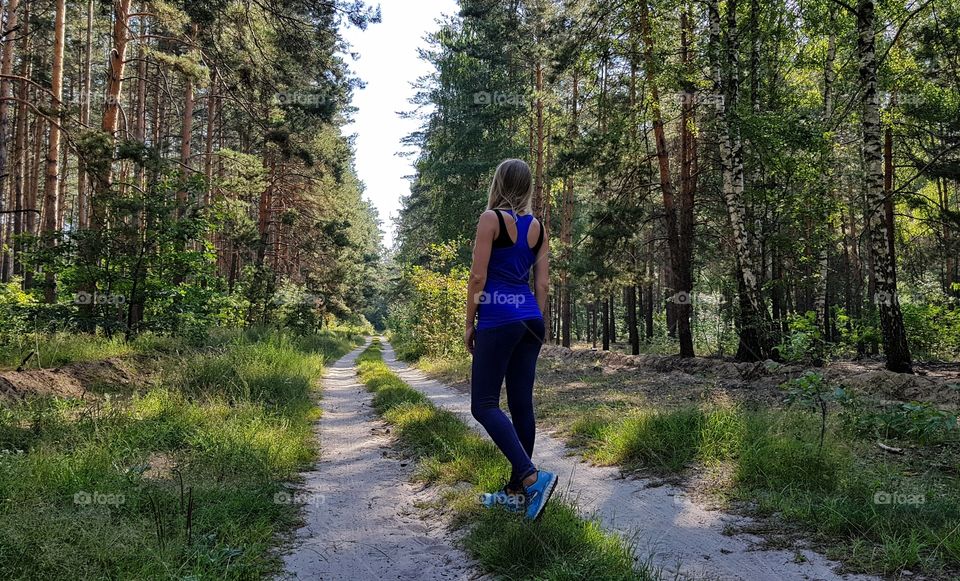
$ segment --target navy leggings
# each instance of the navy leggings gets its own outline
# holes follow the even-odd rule
[[[472,367],[471,408],[473,417],[484,427],[494,442],[512,464],[510,488],[517,488],[524,478],[537,470],[531,460],[535,438],[535,422],[533,404],[533,389],[537,359],[545,336],[545,328],[543,319],[530,319],[476,331]],[[499,407],[500,393],[505,378],[506,382],[507,400],[511,419]]]

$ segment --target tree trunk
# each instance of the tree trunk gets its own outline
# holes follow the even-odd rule
[[[883,168],[883,148],[881,140],[881,127],[877,86],[877,58],[875,44],[875,8],[873,0],[859,0],[857,7],[858,40],[857,49],[862,101],[863,162],[864,168],[866,207],[870,225],[870,242],[876,291],[874,297],[880,318],[887,369],[897,372],[912,373],[912,362],[897,294],[895,256],[892,247],[893,232],[889,226],[886,214],[886,205],[892,194],[892,174],[885,183]]]
[[[574,205],[574,175],[566,175],[564,181],[560,241],[563,254],[562,270],[560,274],[561,282],[561,342],[564,347],[571,347],[571,314],[570,256],[572,251],[572,236]],[[568,139],[573,140],[577,133],[578,105],[578,73],[575,68],[572,74],[571,123],[568,132]]]
[[[93,0],[88,0],[87,5],[83,73],[83,88],[81,96],[80,121],[83,127],[89,127],[90,121],[90,102],[92,98],[92,38],[94,7]],[[89,225],[90,212],[89,195],[90,189],[86,166],[82,159],[78,161],[77,221],[79,229],[86,229]]]
[[[15,209],[13,231],[15,237],[23,234],[27,223],[25,214],[26,206],[26,167],[27,149],[26,145],[28,128],[28,109],[26,104],[28,99],[28,83],[20,83],[18,90],[18,99],[15,122],[15,135],[12,176]],[[27,55],[31,47],[30,22],[30,3],[25,3],[20,52]],[[25,274],[21,259],[23,243],[18,240],[14,243],[12,266],[14,275]],[[21,59],[20,72],[21,77],[28,78],[30,69],[30,59]]]
[[[46,160],[44,190],[44,219],[43,230],[47,237],[45,243],[48,251],[52,251],[55,245],[55,236],[59,214],[59,166],[62,111],[64,49],[65,37],[65,0],[57,0],[55,4],[54,51],[51,72],[51,106],[55,114],[51,116]],[[51,304],[56,303],[56,282],[53,264],[48,264],[45,273],[44,294],[46,303]]]
[[[119,116],[128,41],[128,29],[131,0],[115,0],[114,5],[112,36],[113,47],[109,57],[104,111],[101,123],[101,131],[108,137],[110,145],[109,159],[103,160],[104,168],[90,177],[94,178],[94,187],[89,198],[90,215],[89,230],[93,233],[97,233],[105,227],[105,210],[102,198],[112,187],[114,146],[119,122]],[[95,267],[98,260],[98,236],[89,236],[82,251],[83,263],[95,273],[83,285],[83,291],[92,296],[96,296],[98,280]],[[81,313],[86,320],[88,329],[92,330],[93,324],[94,300],[81,305]]]
[[[182,183],[177,195],[177,218],[183,218],[187,204],[187,182],[191,176],[191,155],[192,127],[194,107],[194,85],[193,78],[187,73],[184,80],[184,103],[181,130],[181,141],[180,158]],[[196,37],[197,25],[193,24],[191,30],[191,40]]]
[[[664,209],[664,220],[667,242],[668,259],[665,263],[664,281],[668,298],[666,304],[669,327],[672,335],[676,330],[679,340],[679,330],[681,326],[687,327],[685,337],[680,341],[681,356],[693,356],[692,337],[689,332],[689,309],[683,309],[681,314],[680,305],[689,305],[690,298],[689,289],[681,289],[678,276],[681,269],[680,237],[678,227],[674,188],[671,175],[669,154],[661,112],[660,93],[657,79],[658,63],[654,56],[654,42],[650,24],[649,10],[646,1],[642,1],[638,3],[639,9],[639,21],[644,47],[644,59],[650,97],[653,122],[654,140],[659,172],[659,180]],[[683,315],[687,316],[685,323],[678,320]]]
[[[2,61],[0,61],[0,72],[4,75],[0,82],[0,210],[6,210],[8,177],[11,173],[8,169],[8,157],[10,126],[10,106],[13,97],[11,83],[9,76],[13,73],[14,55],[14,39],[7,38],[18,25],[18,11],[19,0],[9,0],[5,10],[6,17],[3,32],[3,38]],[[12,272],[12,259],[9,255],[7,250],[3,250],[2,263],[0,267],[0,281],[5,283],[10,280]],[[9,226],[7,214],[0,214],[3,219],[0,223],[5,226],[4,237],[0,244],[10,245],[9,236],[13,231]]]
[[[654,289],[653,266],[653,242],[648,243],[648,250],[646,258],[646,285],[644,301],[645,335],[648,340],[652,340],[654,333]]]
[[[601,314],[602,340],[602,350],[609,351],[611,338],[610,333],[610,303],[608,298],[602,299]]]
[[[708,0],[711,66],[716,93],[723,97],[716,114],[720,137],[720,151],[723,185],[723,194],[732,231],[736,260],[740,310],[738,318],[739,343],[736,358],[743,361],[764,360],[770,353],[767,324],[768,316],[762,299],[760,286],[761,274],[758,270],[759,261],[756,255],[756,246],[748,229],[744,197],[744,172],[736,109],[739,90],[738,55],[736,20],[736,0],[728,0],[727,7],[728,39],[725,64],[721,56],[721,25],[718,0]]]
[[[536,94],[534,107],[535,111],[535,158],[533,204],[535,212],[542,217],[548,211],[544,193],[544,117],[543,94],[544,89],[543,74],[543,66],[538,57],[535,67],[535,88]]]
[[[128,42],[128,24],[131,0],[116,0],[114,4],[115,11],[112,32],[113,49],[110,54],[106,95],[106,102],[101,127],[102,131],[114,138],[118,125],[123,78],[126,62],[126,50]]]
[[[684,99],[681,108],[681,157],[679,217],[677,247],[678,259],[675,267],[676,277],[677,296],[685,300],[676,300],[677,330],[681,357],[695,357],[691,324],[693,310],[693,256],[695,217],[694,208],[699,172],[697,139],[694,132],[695,120],[695,104],[693,99]],[[696,74],[690,48],[693,38],[692,20],[689,13],[689,7],[685,5],[681,20],[681,56],[685,66],[685,73],[691,77]],[[694,94],[692,85],[685,89],[686,94]]]
[[[828,334],[828,321],[829,317],[827,299],[829,264],[829,250],[832,234],[828,226],[829,222],[829,202],[825,210],[821,223],[816,226],[819,236],[817,263],[817,274],[815,278],[814,293],[814,307],[816,324],[826,342]],[[834,96],[833,91],[836,74],[834,70],[836,51],[836,35],[833,31],[834,15],[831,9],[831,30],[828,40],[828,46],[824,71],[824,104],[823,117],[825,126],[831,122],[834,112]],[[832,170],[828,154],[822,161],[823,176],[822,181],[827,189],[826,193],[828,201],[834,199],[836,195],[832,185],[833,181]]]
[[[208,207],[213,201],[212,185],[213,177],[214,137],[215,121],[217,113],[217,92],[218,73],[216,68],[214,68],[211,77],[211,82],[208,95],[207,104],[207,121],[205,141],[204,172],[206,184],[203,205]]]
[[[626,315],[629,341],[631,348],[631,354],[635,355],[639,355],[639,335],[636,286],[632,284],[626,288],[625,304],[626,306]]]

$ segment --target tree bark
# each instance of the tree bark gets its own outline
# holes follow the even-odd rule
[[[0,82],[0,210],[6,210],[8,177],[10,173],[8,169],[8,158],[10,127],[10,105],[12,101],[12,88],[9,76],[13,73],[14,55],[14,38],[8,38],[18,26],[18,14],[19,0],[9,0],[5,10],[6,16],[3,37],[2,62],[0,62],[0,73],[4,74]],[[12,258],[4,249],[0,271],[0,280],[7,283],[10,279],[12,272]],[[0,244],[9,244],[9,236],[12,232],[12,228],[5,227],[4,238]],[[0,215],[4,218],[0,224],[7,225],[8,215]]]
[[[610,303],[609,298],[604,298],[602,301],[601,321],[602,333],[602,350],[606,351],[610,350],[611,335],[610,334]]]
[[[708,0],[711,66],[716,93],[723,98],[717,107],[716,117],[720,135],[720,152],[723,181],[723,195],[732,231],[736,260],[740,311],[738,318],[739,343],[736,358],[743,361],[763,360],[770,355],[768,315],[762,299],[760,285],[761,273],[757,270],[759,263],[754,242],[748,229],[744,197],[744,172],[736,109],[739,91],[738,52],[736,21],[736,0],[729,0],[727,4],[727,56],[725,64],[721,56],[721,24],[718,0]]]
[[[870,242],[876,288],[874,298],[880,318],[887,369],[897,372],[912,373],[912,363],[899,303],[896,285],[896,258],[892,248],[893,231],[889,227],[885,209],[887,202],[892,196],[892,174],[885,185],[883,167],[883,152],[877,81],[877,59],[875,43],[875,8],[873,0],[859,0],[857,7],[857,19],[858,35],[857,52],[861,90],[864,180],[864,188],[867,213],[870,225]]]
[[[26,207],[26,181],[27,157],[26,144],[28,128],[28,109],[26,105],[28,97],[28,88],[27,83],[20,83],[17,96],[19,101],[16,108],[14,153],[13,157],[12,178],[15,209],[13,231],[15,237],[23,234],[27,224],[24,214]],[[25,2],[20,52],[26,55],[30,49],[32,37],[29,33],[30,29],[30,4]],[[12,270],[14,275],[25,274],[21,259],[23,243],[19,240],[14,243],[12,258]],[[28,78],[30,69],[30,59],[21,59],[20,72],[21,77]]]
[[[87,5],[83,73],[83,87],[81,97],[80,122],[83,127],[89,127],[90,119],[92,92],[92,38],[94,7],[93,0],[88,0]],[[83,160],[78,160],[77,220],[79,229],[89,228],[90,209],[89,198],[90,189],[86,165]]]
[[[191,159],[192,125],[195,100],[194,95],[194,80],[188,73],[184,79],[184,103],[181,130],[181,142],[180,157],[182,184],[177,194],[177,218],[183,218],[188,201],[187,197],[188,193],[186,183],[191,177]],[[197,25],[193,24],[191,30],[191,40],[196,37]]]
[[[638,3],[639,9],[639,22],[644,48],[643,52],[650,96],[655,146],[664,211],[664,222],[667,240],[668,260],[666,261],[665,284],[668,297],[666,305],[671,332],[675,331],[680,344],[680,353],[682,357],[690,357],[694,355],[689,317],[690,289],[683,289],[680,284],[681,258],[680,243],[674,187],[671,174],[669,153],[666,141],[664,123],[661,112],[660,92],[657,79],[658,65],[654,55],[654,42],[650,24],[649,9],[645,0]]]
[[[829,268],[829,251],[832,241],[832,234],[827,226],[830,212],[829,200],[834,200],[836,193],[832,185],[833,179],[829,150],[822,161],[823,174],[822,181],[825,185],[828,203],[825,209],[821,224],[817,225],[819,243],[817,249],[817,271],[814,288],[814,307],[816,324],[822,335],[824,342],[828,337],[828,320],[829,316],[827,299]],[[828,46],[824,71],[824,102],[823,117],[825,127],[830,123],[834,113],[834,86],[836,74],[834,69],[836,54],[836,35],[832,28],[835,20],[832,10],[830,24],[831,28],[828,40]]]
[[[572,310],[571,305],[570,262],[574,209],[574,176],[569,174],[564,179],[564,183],[560,239],[563,256],[562,269],[560,274],[561,282],[561,342],[564,347],[571,347],[571,320]],[[578,73],[575,68],[572,74],[571,121],[568,131],[568,139],[572,140],[577,136],[578,104]]]
[[[52,251],[55,246],[55,236],[59,214],[59,165],[62,115],[63,73],[65,33],[65,0],[57,0],[55,4],[54,51],[51,72],[51,106],[55,113],[50,122],[44,184],[44,222],[43,229],[47,237],[45,243],[48,251]],[[52,304],[56,302],[56,280],[53,264],[46,266],[44,289],[45,303]]]
[[[639,335],[636,286],[632,284],[625,289],[625,300],[627,325],[629,341],[631,349],[631,354],[635,355],[639,354]]]
[[[697,140],[694,130],[696,119],[695,103],[693,99],[684,99],[681,108],[681,152],[680,191],[677,250],[676,281],[679,296],[687,299],[676,302],[677,330],[681,357],[695,357],[691,320],[693,313],[693,255],[695,219],[694,211],[699,169]],[[685,4],[681,18],[681,57],[684,64],[686,74],[691,77],[696,73],[689,45],[693,42],[693,27],[688,5]],[[685,93],[694,94],[692,83],[686,87]]]

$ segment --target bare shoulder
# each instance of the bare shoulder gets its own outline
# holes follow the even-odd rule
[[[537,236],[539,236],[539,232],[542,231],[545,237],[547,233],[545,228],[540,220],[535,217],[533,217],[532,221],[531,226],[536,226],[536,229],[531,228],[532,231],[537,233]]]
[[[479,223],[487,223],[491,221],[495,222],[497,221],[496,212],[493,210],[488,209],[481,214],[479,218]]]
[[[493,210],[485,210],[479,217],[477,226],[478,230],[495,232],[499,229],[498,220],[496,214]]]

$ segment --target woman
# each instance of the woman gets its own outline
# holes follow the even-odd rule
[[[532,177],[529,166],[521,160],[507,159],[497,167],[489,189],[487,209],[480,217],[477,228],[468,292],[464,342],[473,356],[471,400],[472,413],[512,465],[511,478],[502,491],[481,496],[485,507],[502,506],[514,512],[524,511],[528,519],[536,519],[541,514],[557,483],[557,475],[544,470],[537,470],[531,460],[535,437],[533,389],[537,358],[545,336],[544,312],[548,293],[548,247],[542,225],[531,214]],[[499,407],[500,390],[505,378],[510,420]],[[534,273],[535,293],[530,291],[529,281],[531,267]]]

